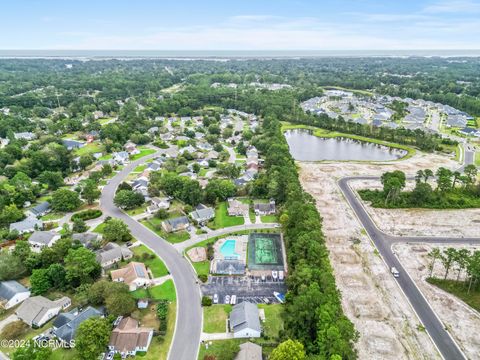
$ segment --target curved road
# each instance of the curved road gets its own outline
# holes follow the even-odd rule
[[[128,226],[136,239],[151,249],[164,261],[172,276],[175,284],[177,299],[177,313],[175,331],[168,358],[172,360],[191,360],[197,358],[202,327],[203,313],[202,315],[200,290],[195,273],[186,259],[169,243],[117,208],[113,203],[113,199],[117,187],[128,175],[134,168],[149,159],[157,156],[163,152],[161,150],[153,154],[146,156],[125,166],[120,172],[115,175],[103,189],[100,201],[100,206],[105,215],[122,219]]]
[[[480,238],[461,238],[439,237],[402,237],[389,235],[379,230],[351,188],[348,183],[353,180],[380,179],[377,177],[347,177],[339,180],[338,184],[343,194],[352,208],[359,220],[380,253],[384,261],[389,268],[394,267],[400,272],[400,276],[396,280],[437,347],[444,359],[449,360],[454,360],[465,359],[465,356],[448,332],[429,304],[401,264],[391,248],[394,243],[402,242],[415,243],[413,242],[432,243],[445,243],[480,244]]]

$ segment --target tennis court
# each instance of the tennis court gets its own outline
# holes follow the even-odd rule
[[[281,234],[263,233],[251,233],[249,237],[248,248],[248,268],[251,270],[283,270],[283,261],[281,239]]]

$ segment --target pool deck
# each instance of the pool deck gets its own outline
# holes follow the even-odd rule
[[[241,236],[229,236],[225,238],[218,240],[214,245],[214,259],[219,260],[225,260],[225,258],[221,251],[222,246],[229,240],[235,240],[235,252],[238,256],[237,260],[241,261],[246,264],[246,259],[248,240],[248,236],[243,235]]]

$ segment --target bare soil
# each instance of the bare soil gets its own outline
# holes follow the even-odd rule
[[[428,267],[430,260],[427,256],[433,247],[437,247],[442,251],[445,247],[427,244],[395,244],[394,247],[396,253],[403,265],[429,302],[436,313],[469,359],[478,359],[480,352],[480,338],[478,335],[478,329],[480,329],[480,314],[455,296],[444,291],[435,286],[430,284],[425,280],[430,274]],[[443,278],[444,274],[444,269],[440,261],[436,261],[434,268],[433,276]],[[452,269],[448,278],[457,280],[457,271]],[[470,250],[478,250],[478,247],[457,245],[452,247],[460,248],[464,247]],[[462,272],[459,278],[463,278]]]
[[[384,171],[401,170],[412,176],[419,169],[431,168],[433,170],[441,166],[455,168],[459,165],[445,156],[419,153],[411,158],[403,161],[376,163],[325,162],[313,163],[298,163],[300,170],[300,179],[304,189],[316,199],[318,209],[323,219],[323,227],[338,287],[342,294],[342,303],[345,313],[353,322],[360,335],[357,347],[360,359],[438,359],[441,358],[430,338],[421,327],[418,319],[369,239],[337,186],[338,179],[347,176],[380,176]]]

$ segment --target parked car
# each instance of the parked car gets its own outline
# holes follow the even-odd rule
[[[230,295],[226,295],[224,301],[225,304],[229,304],[230,302]]]
[[[236,295],[232,295],[230,300],[230,304],[233,305],[235,305],[237,300],[237,299]]]
[[[105,360],[112,360],[114,357],[114,353],[115,352],[111,351],[108,353],[107,354],[105,358]]]
[[[218,303],[218,294],[214,294],[213,299],[213,303],[216,304]]]

